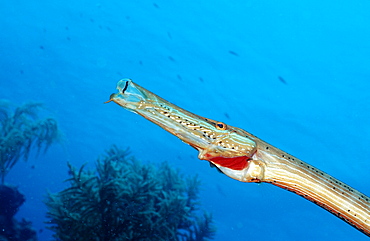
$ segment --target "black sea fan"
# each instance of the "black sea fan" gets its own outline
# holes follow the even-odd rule
[[[113,146],[102,160],[98,160],[95,172],[85,171],[83,166],[78,170],[69,165],[71,176],[69,180],[70,187],[56,194],[49,194],[47,202],[49,222],[57,240],[96,240],[100,241],[127,240],[169,240],[190,241],[211,239],[215,232],[212,222],[212,217],[208,214],[199,215],[198,191],[200,183],[196,177],[184,179],[177,170],[172,169],[166,162],[156,166],[152,164],[143,164],[134,158],[128,156],[128,151],[119,149]]]

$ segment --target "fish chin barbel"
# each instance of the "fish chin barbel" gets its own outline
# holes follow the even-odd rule
[[[318,169],[272,146],[249,133],[241,129],[227,125],[223,123],[199,116],[185,110],[167,101],[127,79],[123,79],[117,83],[118,93],[112,94],[108,102],[112,101],[126,109],[138,114],[162,127],[199,151],[199,159],[208,161],[229,177],[244,182],[267,182],[291,191],[315,203],[348,223],[370,237],[370,198]]]

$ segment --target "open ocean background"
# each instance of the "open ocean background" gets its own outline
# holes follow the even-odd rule
[[[271,185],[243,183],[231,179],[210,168],[208,162],[198,160],[196,151],[165,131],[141,117],[133,114],[112,103],[103,104],[115,90],[116,84],[121,78],[130,78],[140,85],[177,105],[197,114],[245,129],[266,141],[330,174],[366,194],[370,195],[370,92],[370,1],[320,1],[316,0],[290,1],[227,0],[173,1],[158,0],[126,1],[80,1],[15,0],[0,2],[0,98],[19,104],[32,100],[45,103],[50,115],[57,119],[64,136],[62,145],[55,145],[44,155],[33,157],[28,163],[19,162],[5,179],[7,183],[17,185],[27,198],[16,217],[20,219],[24,217],[32,221],[40,240],[52,240],[52,232],[44,227],[46,208],[43,202],[47,191],[58,192],[67,185],[62,182],[68,178],[67,161],[78,167],[87,161],[92,169],[97,158],[114,143],[123,148],[130,147],[132,154],[142,161],[158,162],[167,161],[186,174],[198,174],[202,183],[201,200],[203,209],[213,213],[217,231],[215,241],[272,240],[369,240],[366,236],[333,215],[297,195]]]

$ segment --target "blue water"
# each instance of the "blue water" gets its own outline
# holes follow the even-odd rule
[[[202,208],[213,213],[218,230],[215,240],[367,240],[366,236],[321,208],[294,194],[268,184],[239,183],[210,168],[207,162],[198,160],[196,151],[165,131],[144,119],[127,111],[112,103],[103,104],[115,90],[116,82],[122,78],[129,78],[166,99],[194,113],[240,127],[334,176],[366,194],[370,194],[369,178],[370,108],[370,2],[365,0],[351,1],[278,1],[236,0],[166,1],[162,0],[142,1],[50,1],[42,0],[34,1],[2,1],[0,9],[0,98],[8,99],[17,104],[32,100],[44,102],[50,114],[57,119],[64,134],[64,144],[53,146],[47,154],[16,165],[5,181],[19,186],[28,199],[17,215],[18,219],[25,217],[32,221],[41,240],[50,240],[52,233],[44,226],[46,208],[43,203],[47,190],[55,193],[65,187],[64,181],[67,177],[67,161],[78,167],[87,161],[92,169],[95,161],[112,143],[123,148],[129,146],[139,160],[157,162],[167,161],[187,174],[198,174],[203,183],[201,195]]]

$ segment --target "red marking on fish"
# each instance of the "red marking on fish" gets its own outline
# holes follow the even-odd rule
[[[241,156],[237,157],[227,158],[220,156],[218,157],[214,157],[209,159],[209,161],[210,161],[221,166],[235,170],[243,170],[244,168],[248,166],[248,161],[249,157],[245,156]]]

